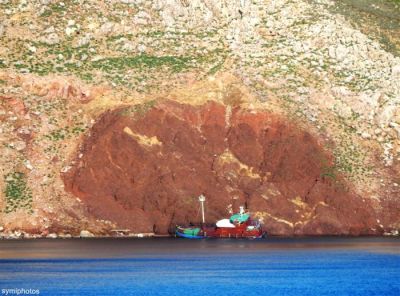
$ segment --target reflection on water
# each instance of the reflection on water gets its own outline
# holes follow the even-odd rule
[[[321,238],[270,238],[257,240],[239,239],[220,239],[190,240],[170,238],[151,238],[145,239],[115,238],[105,239],[101,238],[87,239],[76,239],[56,240],[52,239],[18,240],[0,241],[0,259],[11,258],[76,258],[119,257],[159,254],[175,254],[212,252],[216,253],[237,252],[266,252],[276,250],[283,250],[287,251],[294,250],[353,250],[385,253],[400,254],[400,238],[380,238],[376,237],[366,238],[348,238],[325,237]]]
[[[38,289],[41,295],[198,295],[206,296],[219,295],[365,295],[400,295],[399,279],[400,269],[400,240],[393,238],[272,238],[261,240],[198,240],[194,241],[168,238],[157,239],[96,239],[0,241],[0,289],[11,288]]]

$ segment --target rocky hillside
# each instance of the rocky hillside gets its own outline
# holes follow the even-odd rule
[[[196,197],[203,192],[207,197],[207,218],[209,223],[226,216],[243,204],[262,221],[266,231],[276,235],[367,234],[398,234],[400,223],[400,7],[399,1],[255,0],[225,1],[217,0],[182,0],[32,1],[0,0],[0,192],[0,236],[74,236],[81,232],[107,236],[112,230],[125,228],[134,233],[165,233],[176,223],[196,222],[199,218]]]

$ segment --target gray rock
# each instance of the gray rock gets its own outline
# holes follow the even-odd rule
[[[50,45],[58,44],[60,41],[60,39],[58,35],[56,34],[58,33],[50,33],[50,34],[39,39],[41,40],[41,41]]]
[[[335,51],[335,55],[336,59],[340,61],[344,60],[346,56],[347,56],[349,52],[348,48],[346,48],[346,47],[342,45],[338,45],[338,46]]]
[[[137,48],[139,52],[141,52],[142,53],[146,51],[146,46],[142,44],[139,44]]]
[[[29,169],[29,170],[33,170],[33,167],[29,160],[25,160],[24,163],[25,167]]]
[[[47,28],[44,30],[44,33],[48,34],[56,32],[55,31],[55,30],[54,26],[51,26]]]
[[[115,24],[111,22],[107,22],[105,23],[100,27],[99,32],[102,34],[106,35],[111,33],[112,32],[113,32]]]
[[[330,58],[334,59],[336,58],[336,54],[335,49],[334,47],[329,47],[328,51]]]
[[[17,151],[21,151],[25,149],[26,147],[26,143],[23,141],[17,141],[14,146]]]
[[[363,132],[361,135],[362,138],[365,139],[370,139],[371,137],[371,135],[367,132]]]
[[[392,74],[395,76],[400,76],[400,64],[398,64],[392,67]],[[0,35],[1,37],[1,33]]]
[[[144,25],[148,24],[151,18],[149,14],[144,11],[139,11],[133,18],[133,23],[139,25]]]
[[[92,36],[90,34],[86,34],[86,35],[78,40],[78,46],[83,46],[89,44],[90,41]]]

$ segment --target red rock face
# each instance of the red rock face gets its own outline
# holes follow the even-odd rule
[[[331,173],[332,158],[312,135],[284,119],[270,113],[248,111],[238,107],[232,108],[213,102],[200,106],[185,105],[172,101],[166,101],[153,106],[149,104],[106,112],[97,122],[86,139],[82,151],[83,157],[76,160],[76,166],[63,176],[66,189],[82,199],[91,213],[100,219],[106,219],[137,232],[149,232],[166,233],[171,226],[200,221],[198,195],[203,194],[207,197],[206,206],[206,220],[211,223],[229,215],[228,209],[237,210],[240,205],[245,205],[262,220],[266,231],[276,235],[363,234],[373,233],[377,230],[375,213],[367,202],[349,190],[345,181]]]

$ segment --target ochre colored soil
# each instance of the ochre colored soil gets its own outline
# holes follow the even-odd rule
[[[368,201],[353,193],[346,181],[332,167],[332,157],[312,134],[298,127],[287,119],[267,112],[246,110],[239,107],[228,107],[212,101],[200,106],[187,105],[172,101],[164,101],[155,105],[149,104],[108,111],[102,115],[90,132],[76,158],[74,167],[63,175],[66,188],[85,203],[89,212],[99,219],[110,220],[122,228],[128,228],[136,232],[146,232],[167,233],[174,225],[200,221],[198,196],[203,193],[206,197],[206,220],[210,223],[229,216],[229,209],[237,210],[240,205],[245,205],[253,214],[262,220],[264,229],[270,234],[283,235],[310,235],[371,234],[380,232],[374,212]]]

